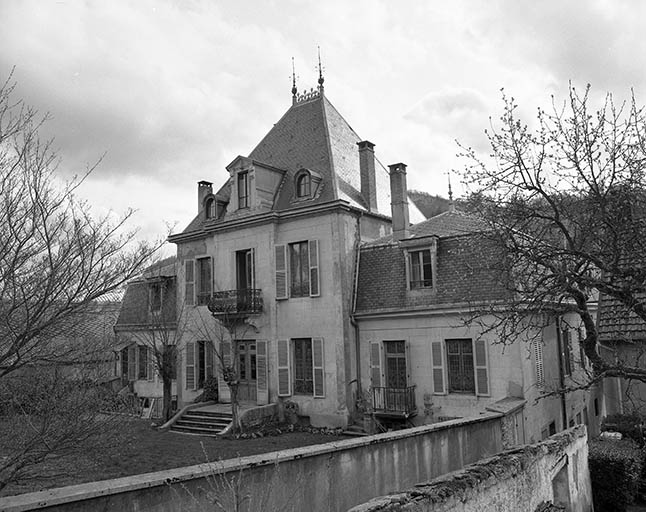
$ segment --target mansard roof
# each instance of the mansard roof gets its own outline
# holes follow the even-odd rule
[[[248,158],[259,164],[283,170],[285,173],[275,198],[272,210],[281,211],[329,202],[335,200],[342,200],[359,209],[368,211],[367,200],[361,195],[358,142],[362,140],[324,94],[314,91],[297,100],[249,154]],[[311,170],[321,177],[320,191],[309,201],[295,201],[294,178],[297,172],[303,168]],[[391,216],[389,175],[385,167],[375,157],[375,172],[377,199],[376,213],[387,217]],[[420,222],[424,217],[410,198],[409,200],[410,218],[412,222]],[[231,178],[220,188],[216,196],[229,199],[231,191]],[[199,229],[204,220],[199,215],[186,228],[185,233]]]

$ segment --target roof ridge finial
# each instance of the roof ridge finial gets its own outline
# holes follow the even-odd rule
[[[453,199],[453,195],[452,190],[450,176],[450,171],[447,171],[448,181],[448,186],[449,206],[449,212],[455,212],[455,207]]]
[[[321,93],[323,92],[324,88],[324,79],[322,70],[320,50],[320,46],[317,46],[318,52],[318,67],[319,73],[318,84],[319,84],[318,88]]]
[[[297,96],[296,77],[295,72],[294,57],[292,57],[292,90],[291,88],[292,96],[292,103],[295,104],[297,100]]]

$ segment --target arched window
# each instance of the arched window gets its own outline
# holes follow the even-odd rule
[[[309,173],[305,172],[297,178],[296,187],[297,197],[301,198],[305,197],[309,197],[311,194],[311,179]]]
[[[206,199],[205,206],[205,214],[207,219],[212,218],[217,218],[216,206],[216,202],[214,198],[213,197]]]

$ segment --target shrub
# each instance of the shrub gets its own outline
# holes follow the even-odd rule
[[[644,438],[641,426],[642,420],[638,415],[628,415],[616,414],[614,415],[609,415],[604,418],[601,429],[604,431],[611,431],[620,432],[624,438],[628,438],[633,440],[641,446],[644,446]]]
[[[595,510],[612,512],[613,511],[622,512],[627,510],[627,505],[633,502],[638,491],[642,462],[642,454],[635,442],[628,439],[626,440],[592,440],[589,445],[589,465]]]
[[[204,385],[203,401],[218,401],[218,379],[215,377],[210,377],[205,380]]]

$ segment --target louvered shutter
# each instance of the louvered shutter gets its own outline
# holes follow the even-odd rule
[[[220,341],[220,359],[219,363],[220,369],[218,373],[218,393],[220,402],[229,403],[231,402],[231,395],[229,387],[224,379],[224,375],[223,373],[224,367],[230,367],[232,358],[231,351],[232,346],[230,341]]]
[[[481,396],[487,396],[490,394],[489,389],[488,368],[487,361],[487,347],[485,339],[478,339],[474,341],[475,347],[475,361],[476,383],[476,395]]]
[[[214,376],[213,369],[213,363],[214,355],[213,346],[211,341],[205,341],[205,378],[207,379]]]
[[[155,371],[155,367],[154,352],[152,348],[148,346],[147,353],[147,360],[148,364],[147,373],[147,379],[150,381],[154,380]]]
[[[411,345],[409,341],[405,341],[405,350],[406,372],[406,383],[407,387],[413,385],[412,378],[412,372],[410,352],[411,352]]]
[[[324,353],[323,338],[313,338],[312,341],[313,363],[313,379],[314,391],[313,396],[316,398],[325,398],[325,383],[324,360]]]
[[[443,342],[441,341],[435,341],[431,343],[433,384],[434,394],[446,394],[446,389],[444,365]]]
[[[185,357],[186,389],[191,390],[195,389],[195,342],[190,341],[186,343],[185,352]]]
[[[534,355],[535,361],[536,379],[536,383],[538,387],[542,387],[544,384],[544,375],[543,352],[543,344],[542,340],[534,340]]]
[[[287,276],[287,268],[286,245],[277,245],[275,248],[275,268],[276,290],[276,299],[288,299]]]
[[[277,340],[278,363],[277,367],[278,379],[278,396],[290,396],[291,394],[290,356],[289,344],[289,340]]]
[[[310,297],[316,297],[320,296],[319,266],[319,259],[318,240],[309,240],[309,265]]]
[[[381,344],[378,342],[370,342],[370,369],[371,385],[373,388],[382,386],[382,379],[381,356]]]
[[[256,340],[256,368],[257,378],[256,382],[257,390],[257,405],[264,405],[269,403],[268,382],[267,353],[268,340]]]
[[[184,274],[185,280],[185,295],[184,300],[186,305],[195,305],[195,261],[191,259],[192,260],[185,260],[184,265],[185,270]]]
[[[131,345],[128,349],[128,380],[133,381],[137,380],[137,345]]]

